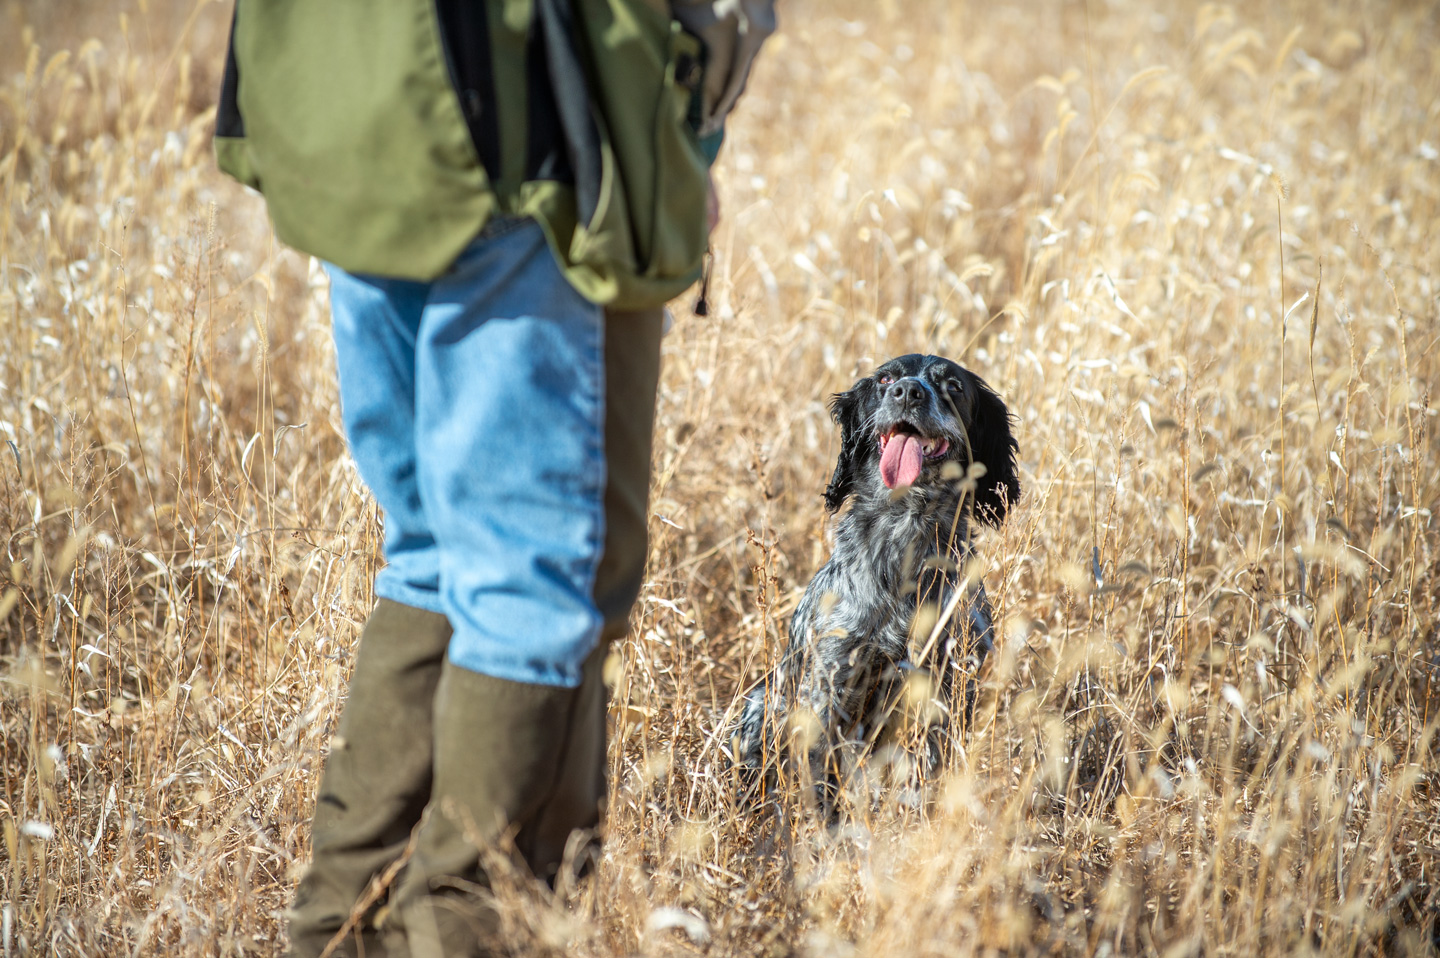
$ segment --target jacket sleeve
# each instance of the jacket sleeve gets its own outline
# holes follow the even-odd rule
[[[698,132],[702,139],[711,137],[723,130],[723,122],[743,91],[753,62],[761,46],[777,27],[773,0],[670,0],[671,14],[690,33],[701,39],[706,48],[705,70],[701,96],[701,120]]]

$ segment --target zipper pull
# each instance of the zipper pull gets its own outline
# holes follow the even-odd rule
[[[692,310],[697,317],[707,317],[709,312],[708,301],[708,288],[710,280],[713,258],[708,248],[704,257],[704,264],[701,285],[698,297]]]

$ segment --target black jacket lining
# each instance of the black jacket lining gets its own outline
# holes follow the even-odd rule
[[[568,183],[574,180],[570,159],[565,148],[564,134],[549,70],[543,17],[535,15],[532,19],[526,50],[527,114],[527,151],[524,176],[526,180],[550,180]]]
[[[602,165],[599,130],[591,110],[591,101],[584,63],[578,44],[573,11],[570,4],[564,0],[535,0],[538,24],[543,40],[553,102],[562,133],[576,192],[578,221],[583,225],[591,220],[599,202]]]
[[[481,162],[493,182],[502,176],[495,86],[491,63],[490,37],[485,3],[472,0],[434,0],[448,68],[462,107],[463,115]]]

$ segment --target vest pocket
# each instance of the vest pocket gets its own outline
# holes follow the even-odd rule
[[[700,42],[670,18],[667,10],[644,0],[536,0],[545,33],[557,105],[575,175],[576,223],[568,237],[556,237],[572,282],[592,300],[628,310],[662,304],[698,279],[707,243],[706,205],[707,167],[696,135],[688,120],[693,90],[699,82]]]

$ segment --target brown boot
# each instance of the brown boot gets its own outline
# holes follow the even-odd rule
[[[435,694],[452,629],[443,615],[381,599],[363,629],[349,693],[318,790],[313,829],[313,862],[300,882],[290,914],[291,957],[316,958],[341,928],[373,879],[402,854],[430,796],[432,727]],[[367,917],[332,955],[371,958],[388,954]]]
[[[489,887],[478,846],[489,846],[506,833],[514,833],[514,848],[532,874],[553,883],[573,832],[597,827],[605,788],[605,689],[601,675],[605,650],[602,646],[587,661],[581,686],[574,689],[511,682],[446,664],[436,696],[435,773],[429,811],[391,908],[404,927],[412,958],[491,955],[499,939],[499,918],[473,890]]]

